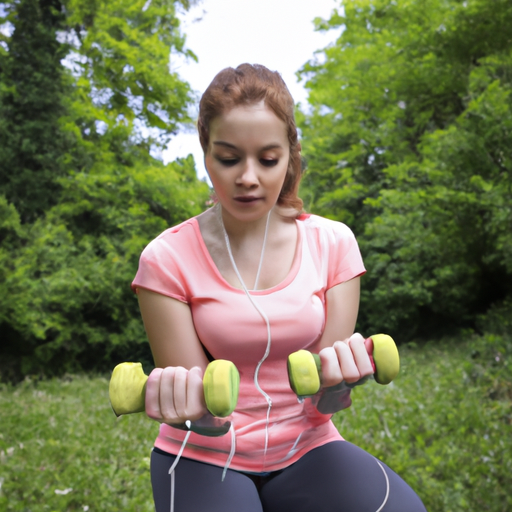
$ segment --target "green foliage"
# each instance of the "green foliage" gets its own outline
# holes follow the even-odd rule
[[[494,303],[492,307],[483,315],[477,320],[477,326],[480,332],[484,332],[489,334],[496,335],[503,337],[509,335],[512,331],[512,299],[508,298],[503,301]]]
[[[494,303],[512,295],[511,248],[512,217],[510,189],[512,166],[509,154],[512,138],[512,40],[507,34],[512,21],[512,5],[507,1],[487,2],[483,0],[439,0],[396,2],[389,0],[360,0],[344,3],[344,13],[337,12],[327,21],[318,20],[318,28],[342,31],[337,42],[303,68],[302,73],[310,90],[311,115],[300,115],[306,153],[309,162],[303,190],[308,208],[351,225],[358,237],[369,273],[363,280],[361,328],[403,332],[404,337],[445,331],[452,327],[475,326],[475,319]]]
[[[137,300],[129,286],[136,272],[140,253],[146,244],[166,228],[201,212],[208,196],[208,186],[196,182],[193,158],[189,159],[166,165],[141,166],[133,170],[98,174],[80,173],[62,180],[62,202],[33,224],[24,227],[15,245],[0,253],[5,264],[4,287],[7,293],[0,297],[0,323],[8,327],[4,349],[11,357],[11,363],[2,365],[5,378],[34,373],[55,374],[82,369],[107,369],[117,360],[139,358],[148,363],[151,359],[138,309]]]
[[[77,160],[72,147],[74,142],[73,134],[62,130],[62,119],[67,115],[71,86],[61,62],[67,51],[66,45],[57,42],[57,31],[63,27],[64,16],[58,11],[58,1],[21,0],[13,3],[4,21],[12,22],[14,31],[8,43],[8,50],[0,58],[0,109],[2,113],[0,120],[0,194],[4,194],[16,207],[24,221],[31,221],[57,202],[59,188],[54,178],[65,175],[71,162]]]
[[[389,386],[380,386],[371,381],[353,391],[353,406],[337,414],[334,420],[343,436],[381,459],[403,477],[419,493],[429,512],[468,511],[503,512],[511,508],[512,464],[512,386],[510,380],[512,353],[510,337],[496,336],[474,337],[468,334],[463,343],[444,340],[444,344],[410,345],[401,349],[402,368],[399,377]],[[28,379],[16,386],[0,385],[0,414],[2,421],[0,432],[0,508],[8,512],[56,510],[117,510],[136,511],[153,510],[149,474],[149,453],[159,426],[141,414],[115,418],[108,403],[108,384],[106,378],[65,377],[59,379],[36,381]]]
[[[0,106],[3,115],[0,121],[0,190],[17,208],[23,222],[31,222],[57,203],[60,193],[59,178],[71,172],[89,171],[107,156],[116,159],[119,166],[127,165],[127,154],[137,147],[147,153],[152,147],[165,144],[181,123],[188,122],[187,105],[191,99],[190,88],[176,73],[169,70],[169,54],[171,50],[195,58],[193,53],[184,49],[184,38],[179,29],[179,21],[176,16],[176,5],[189,6],[186,0],[92,2],[81,0],[14,0],[0,3],[4,15],[0,22],[9,24],[13,31],[10,38],[2,34],[3,47],[0,56]]]
[[[495,301],[511,295],[512,289],[512,269],[510,251],[512,224],[512,204],[509,197],[512,174],[512,162],[505,154],[505,148],[512,144],[512,99],[509,86],[489,77],[487,87],[482,91],[468,90],[473,98],[462,115],[448,128],[425,135],[419,148],[422,159],[416,163],[407,162],[387,168],[385,172],[392,187],[382,191],[378,200],[368,202],[382,209],[382,213],[366,226],[365,248],[369,252],[368,265],[379,269],[370,278],[377,303],[421,324],[417,307],[425,307],[441,321],[447,322],[453,319],[469,325],[475,315],[484,311]],[[474,75],[494,75],[495,65],[482,62],[488,68],[484,73],[479,67]],[[374,321],[385,312],[377,305],[369,319]],[[392,297],[385,300],[391,287]]]
[[[191,98],[189,85],[168,68],[170,51],[195,56],[185,48],[175,9],[189,6],[186,0],[88,2],[83,0],[15,0],[0,3],[0,21],[13,32],[3,31],[0,37],[0,105],[3,115],[0,121],[0,278],[3,293],[0,297],[0,327],[3,336],[0,351],[0,380],[17,380],[28,374],[60,375],[67,371],[108,368],[121,359],[151,360],[135,297],[129,286],[137,270],[139,254],[147,243],[165,229],[203,211],[208,195],[208,186],[197,179],[192,156],[166,165],[151,155],[188,119],[187,108]]]
[[[183,53],[191,59],[197,58],[190,50],[184,50],[184,38],[179,29],[179,21],[176,15],[176,5],[188,6],[189,2],[185,0],[159,0],[148,2],[144,0],[115,0],[92,2],[85,0],[63,0],[63,5],[67,14],[66,20],[68,37],[74,50],[68,57],[73,73],[77,75],[76,85],[78,97],[76,108],[83,113],[86,131],[85,137],[94,139],[100,135],[97,123],[90,123],[94,120],[102,120],[101,130],[129,126],[136,121],[132,135],[133,140],[146,145],[167,143],[170,135],[176,132],[179,123],[189,121],[185,107],[190,100],[190,88],[177,74],[169,70],[169,52]]]

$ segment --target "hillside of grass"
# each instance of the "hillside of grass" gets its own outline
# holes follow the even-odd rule
[[[447,340],[418,347],[411,345],[400,348],[402,367],[399,377],[390,386],[379,386],[372,381],[354,390],[352,407],[336,415],[334,421],[346,439],[359,445],[383,460],[405,478],[421,496],[430,512],[486,511],[503,512],[512,510],[512,384],[511,343],[502,336],[471,337],[464,344]],[[15,386],[0,384],[0,510],[8,512],[77,511],[153,511],[149,474],[149,455],[159,426],[141,414],[116,419],[108,403],[108,378],[100,376],[68,376],[58,379],[37,381],[28,379]]]

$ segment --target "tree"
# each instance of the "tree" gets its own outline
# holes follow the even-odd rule
[[[180,33],[174,0],[128,2],[124,0],[93,2],[78,0],[19,0],[0,3],[6,13],[2,21],[11,25],[13,32],[10,38],[2,37],[8,50],[2,54],[0,64],[0,106],[3,114],[0,123],[0,191],[17,207],[23,222],[33,220],[58,201],[59,190],[58,179],[72,170],[93,169],[96,156],[108,152],[124,165],[130,147],[137,146],[149,151],[152,146],[165,144],[181,123],[189,121],[186,108],[191,99],[189,86],[175,73],[170,73],[168,65],[170,48],[194,58],[193,52],[184,49],[184,36]],[[179,4],[187,7],[189,3],[185,0]]]
[[[195,55],[184,47],[185,39],[179,29],[179,21],[176,15],[177,5],[187,9],[190,2],[186,0],[140,0],[134,1],[120,0],[92,2],[85,0],[67,0],[63,2],[67,27],[66,36],[73,50],[68,56],[68,63],[76,77],[76,89],[78,96],[77,112],[81,114],[84,125],[82,131],[84,138],[93,142],[110,130],[123,132],[127,127],[133,143],[148,148],[152,145],[164,145],[181,124],[189,121],[186,108],[191,99],[189,85],[182,80],[178,74],[169,70],[169,56],[171,51],[196,59]]]
[[[510,120],[512,73],[512,39],[508,28],[512,22],[512,3],[502,0],[491,2],[480,0],[437,0],[396,2],[389,0],[359,0],[347,3],[327,21],[317,20],[317,28],[341,30],[337,43],[323,50],[321,57],[306,64],[301,72],[310,90],[311,115],[303,115],[301,124],[309,167],[304,189],[310,208],[349,224],[357,234],[369,271],[363,282],[361,328],[403,332],[405,336],[446,332],[451,327],[476,327],[475,319],[494,304],[511,296],[510,237],[512,218],[510,196],[511,164],[507,149],[511,142]]]
[[[68,48],[57,40],[57,32],[63,27],[64,19],[58,0],[21,0],[11,6],[6,19],[11,22],[14,30],[8,44],[8,51],[2,55],[0,73],[0,107],[2,114],[0,120],[0,193],[5,195],[16,207],[23,221],[28,222],[33,220],[56,202],[59,188],[55,179],[64,176],[69,168],[69,155],[75,142],[72,134],[63,130],[62,120],[68,113],[70,85],[66,72],[61,63]]]

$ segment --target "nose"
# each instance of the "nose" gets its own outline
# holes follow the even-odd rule
[[[256,165],[250,158],[245,163],[240,172],[236,180],[236,184],[248,188],[253,188],[258,185],[258,181]]]

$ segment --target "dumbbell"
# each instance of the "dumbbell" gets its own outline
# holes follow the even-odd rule
[[[311,396],[315,395],[320,389],[321,364],[319,354],[313,354],[306,350],[300,350],[291,354],[288,358],[288,373],[290,385],[292,389],[299,398]],[[398,350],[394,341],[390,336],[383,334],[378,334],[372,336],[365,340],[365,346],[369,356],[374,372],[374,378],[377,383],[385,385],[390,383],[397,375],[399,371],[400,365]]]
[[[235,409],[238,399],[240,379],[239,373],[235,365],[230,361],[220,359],[210,362],[205,371],[203,378],[204,397],[208,411],[215,417],[224,418],[230,415]],[[109,385],[109,397],[113,411],[118,416],[145,411],[145,393],[148,376],[143,372],[141,363],[125,362],[114,367]],[[202,425],[200,420],[195,428],[190,427],[190,421],[186,428],[201,434],[215,436],[224,434],[229,428],[229,422],[211,427],[207,425]]]

